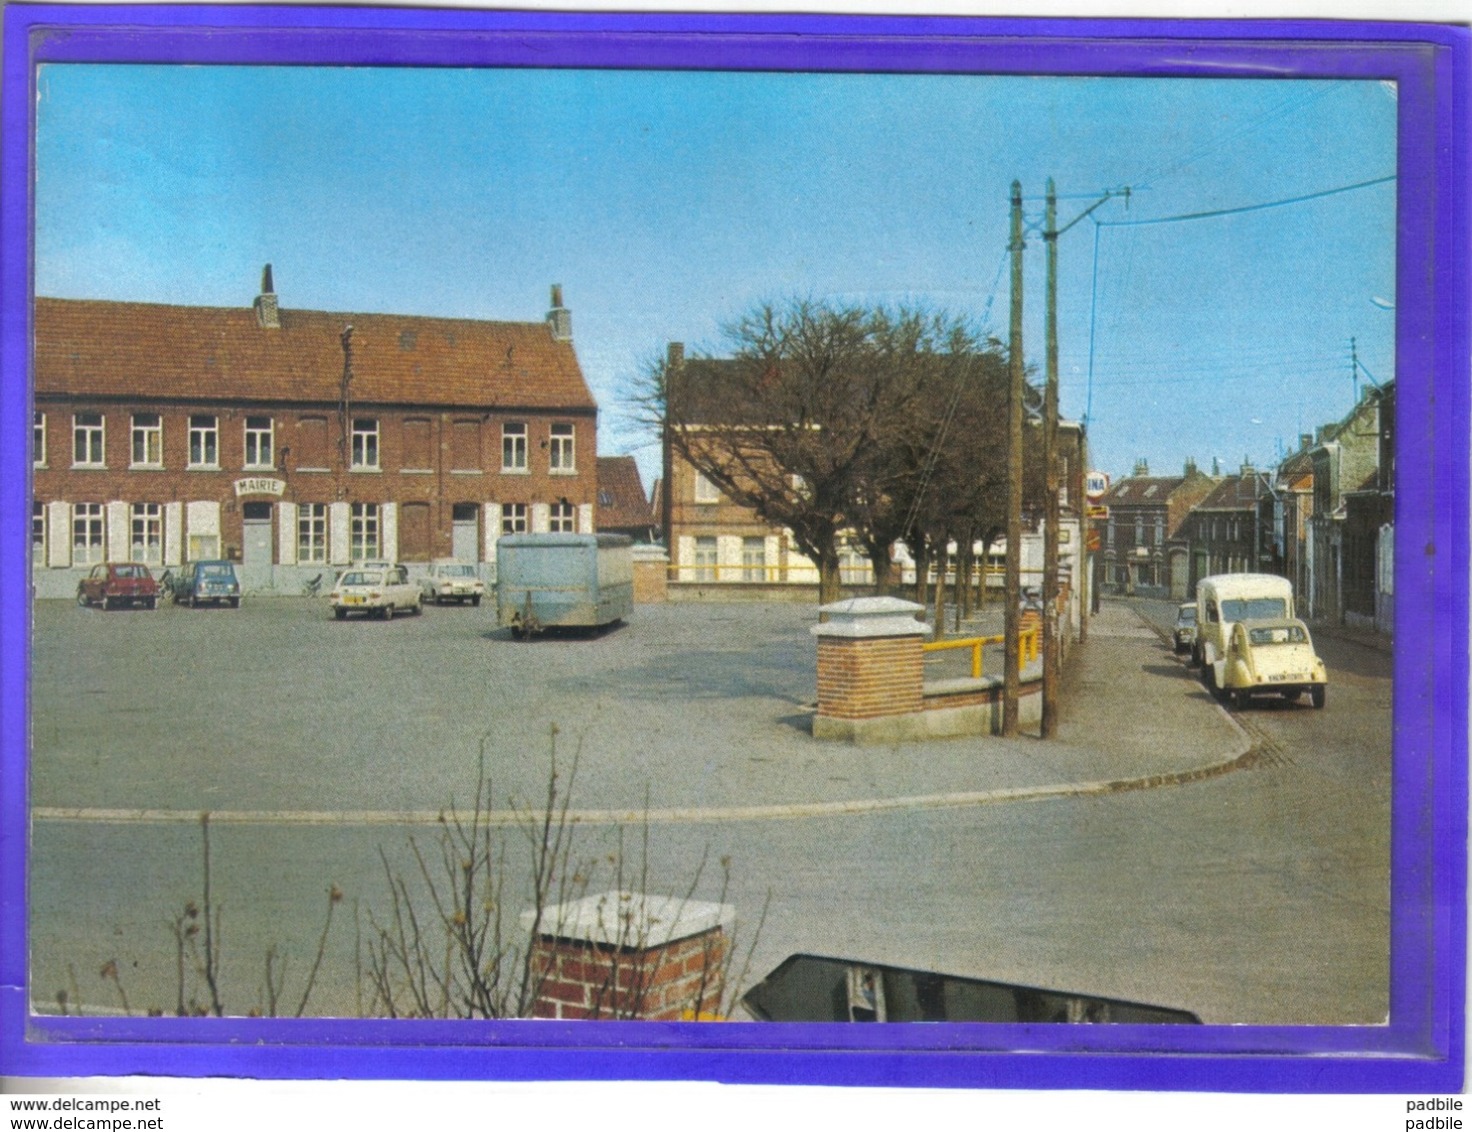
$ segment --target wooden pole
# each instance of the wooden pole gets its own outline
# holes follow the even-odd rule
[[[1023,339],[1023,221],[1021,183],[1015,180],[1011,187],[1011,299],[1009,345],[1008,449],[1007,462],[1008,497],[1004,611],[1004,670],[1002,735],[1010,737],[1017,735],[1019,718],[1020,665],[1018,651],[1020,609],[1023,405],[1024,382]]]

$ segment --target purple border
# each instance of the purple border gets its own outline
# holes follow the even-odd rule
[[[0,259],[0,474],[0,1046],[5,1074],[30,1076],[201,1075],[273,1078],[558,1079],[703,1079],[738,1083],[1230,1091],[1451,1092],[1463,1088],[1466,926],[1469,333],[1467,165],[1468,28],[1434,25],[1301,21],[1050,20],[802,16],[572,14],[356,8],[10,6],[5,11]],[[1393,834],[1391,1020],[1387,1027],[854,1027],[779,1025],[576,1024],[33,1018],[26,1013],[25,955],[27,568],[30,179],[34,63],[41,60],[733,69],[1388,78],[1399,82],[1398,481]]]

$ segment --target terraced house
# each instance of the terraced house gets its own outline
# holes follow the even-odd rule
[[[496,540],[503,532],[595,530],[597,409],[573,350],[570,315],[556,286],[544,321],[512,322],[283,309],[267,269],[254,304],[236,309],[48,298],[35,300],[32,564],[37,594],[60,596],[91,563],[129,559],[160,568],[214,556],[236,560],[247,590],[293,592],[307,580],[353,560],[380,558],[413,563],[451,554],[493,570]]]

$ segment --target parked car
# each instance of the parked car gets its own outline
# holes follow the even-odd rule
[[[239,606],[241,596],[240,585],[231,562],[224,560],[206,560],[184,564],[178,573],[171,576],[169,586],[174,603],[194,607],[200,604],[227,604],[233,608]]]
[[[1308,692],[1315,708],[1323,708],[1326,698],[1326,667],[1316,653],[1307,626],[1297,619],[1242,620],[1233,625],[1221,688],[1230,695],[1236,708],[1245,707],[1254,695],[1278,695],[1293,702]]]
[[[1197,637],[1197,609],[1194,602],[1180,604],[1173,632],[1174,653],[1193,652]]]
[[[420,581],[422,600],[441,604],[448,601],[459,603],[467,601],[477,607],[485,594],[485,586],[478,574],[475,566],[454,558],[440,558],[432,561],[427,574]]]
[[[109,562],[95,565],[90,573],[79,582],[77,593],[77,604],[84,606],[98,604],[104,609],[112,609],[121,605],[140,606],[153,610],[157,604],[158,587],[147,566],[139,563],[123,562],[117,563]]]
[[[407,569],[401,565],[381,567],[350,567],[339,576],[328,596],[336,619],[343,620],[353,611],[388,619],[401,610],[416,614],[421,612],[421,593],[418,585],[409,581]]]

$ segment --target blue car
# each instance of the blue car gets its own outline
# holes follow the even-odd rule
[[[231,562],[224,560],[207,560],[187,563],[169,581],[174,603],[194,607],[200,604],[227,604],[233,608],[240,605],[240,585]]]

